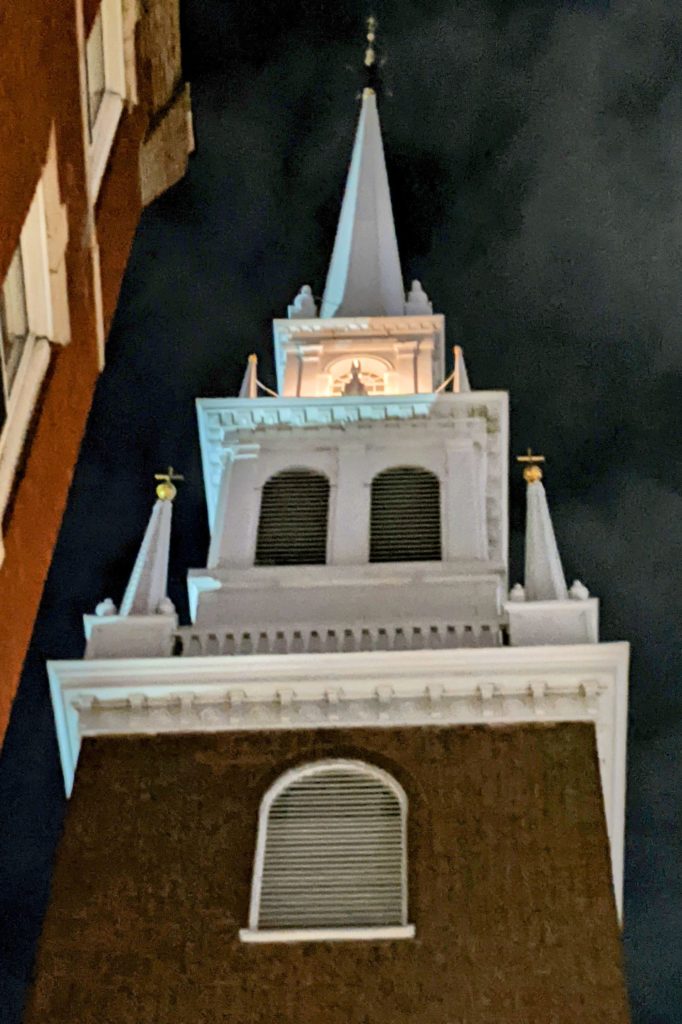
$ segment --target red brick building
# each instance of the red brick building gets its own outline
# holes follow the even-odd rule
[[[66,5],[40,0],[30,5],[6,4],[2,13],[0,111],[0,324],[2,363],[0,406],[0,665],[0,739],[4,734],[59,527],[97,376],[106,360],[106,342],[133,236],[143,207],[184,174],[192,142],[189,94],[181,74],[178,0],[151,0],[143,5],[130,0],[78,0]]]

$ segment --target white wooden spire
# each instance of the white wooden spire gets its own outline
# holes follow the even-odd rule
[[[542,472],[538,463],[544,461],[544,456],[535,456],[529,448],[527,455],[519,457],[519,461],[525,463],[524,476],[527,483],[527,497],[525,551],[525,596],[528,601],[563,600],[568,599],[568,592],[542,479]]]
[[[183,479],[170,468],[167,474],[156,474],[160,482],[156,489],[157,496],[119,611],[119,616],[150,615],[171,610],[167,593],[167,585],[171,530],[172,502],[177,492],[172,480]]]
[[[347,181],[320,313],[322,318],[352,316],[402,316],[405,311],[405,298],[375,91],[365,87],[362,97],[362,104]]]

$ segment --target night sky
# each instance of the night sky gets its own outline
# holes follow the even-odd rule
[[[396,0],[374,5],[385,63],[380,108],[404,277],[421,279],[437,310],[447,315],[448,344],[462,343],[473,386],[511,391],[512,455],[531,445],[547,456],[546,483],[568,582],[579,576],[602,601],[602,640],[628,639],[633,644],[624,944],[635,1024],[679,1024],[682,1020],[682,698],[678,617],[679,563],[682,552],[678,425],[682,306],[682,5],[671,0],[628,0],[616,3]],[[186,178],[144,214],[133,249],[69,503],[0,764],[0,1023],[17,1024],[47,895],[51,863],[64,809],[44,663],[47,658],[79,658],[83,650],[81,616],[107,595],[119,603],[153,500],[152,474],[171,463],[187,477],[175,505],[171,593],[187,622],[184,580],[187,568],[205,565],[208,539],[194,405],[194,397],[236,394],[248,352],[259,352],[263,381],[273,385],[270,325],[305,282],[322,292],[358,108],[365,2],[280,4],[241,0],[187,0],[183,6],[184,58],[192,89],[197,149]],[[514,465],[512,490],[512,582],[522,574],[523,483]]]

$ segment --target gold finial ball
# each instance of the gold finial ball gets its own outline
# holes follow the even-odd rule
[[[177,489],[172,482],[166,480],[159,483],[156,487],[156,494],[159,499],[165,501],[171,501],[177,496]]]
[[[524,479],[528,484],[540,481],[543,475],[539,466],[535,465],[531,465],[524,467],[523,474]]]

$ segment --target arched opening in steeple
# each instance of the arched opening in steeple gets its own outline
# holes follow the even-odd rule
[[[255,566],[324,564],[326,560],[330,480],[325,475],[305,468],[292,468],[280,472],[269,478],[263,486],[255,556]]]
[[[386,361],[375,356],[367,356],[363,354],[345,356],[332,361],[325,369],[328,376],[328,390],[330,395],[340,396],[346,393],[346,389],[353,376],[354,368],[358,371],[356,376],[368,395],[381,394],[387,392],[387,379],[392,369],[391,364]]]
[[[440,482],[434,473],[419,467],[399,466],[384,471],[375,476],[371,485],[370,562],[387,562],[441,560],[441,541]]]

